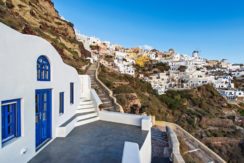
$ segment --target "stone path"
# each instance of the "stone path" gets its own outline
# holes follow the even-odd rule
[[[166,132],[164,128],[157,126],[153,126],[151,130],[152,138],[152,163],[171,163],[170,158],[169,160],[171,152],[169,146],[168,142],[168,138]]]
[[[97,66],[97,63],[95,63],[91,65],[88,69],[86,73],[86,74],[90,76],[91,80],[91,87],[96,90],[97,93],[103,104],[102,107],[103,110],[113,111],[117,111],[116,108],[116,106],[114,105],[112,100],[101,85],[97,82],[95,78]]]

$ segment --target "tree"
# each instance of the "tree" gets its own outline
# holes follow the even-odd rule
[[[184,66],[182,65],[177,69],[181,72],[185,72],[187,68],[187,66]]]
[[[157,68],[162,72],[167,71],[171,68],[170,67],[167,63],[158,63],[156,64],[156,68]]]

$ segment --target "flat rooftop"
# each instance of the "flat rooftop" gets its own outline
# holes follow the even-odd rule
[[[124,142],[127,141],[138,143],[139,147],[141,148],[148,133],[148,131],[142,131],[140,127],[136,126],[122,124],[110,122],[101,121],[97,121],[82,126],[76,127],[67,137],[63,138],[56,138],[45,148],[30,161],[30,163],[79,163],[121,163],[122,159],[123,152]]]

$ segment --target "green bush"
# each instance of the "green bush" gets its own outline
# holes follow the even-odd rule
[[[182,107],[181,102],[182,101],[173,98],[166,95],[161,95],[160,97],[159,95],[159,99],[164,103],[171,109],[173,110],[180,109]]]
[[[127,99],[125,95],[124,94],[122,95],[117,95],[116,98],[118,103],[123,107],[125,107],[127,103]]]
[[[241,107],[244,107],[244,103],[243,102],[239,104]]]
[[[243,116],[244,116],[244,110],[239,110],[240,115]]]
[[[116,87],[113,91],[115,94],[128,93],[134,93],[135,92],[133,88],[127,85],[121,85],[123,86]]]

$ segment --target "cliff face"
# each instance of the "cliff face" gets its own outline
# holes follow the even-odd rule
[[[0,0],[0,21],[22,33],[40,36],[41,37],[49,41],[57,50],[60,54],[64,61],[68,64],[76,68],[78,71],[82,72],[82,67],[86,64],[84,60],[85,56],[90,56],[90,52],[85,49],[82,43],[77,41],[73,27],[73,24],[65,20],[61,19],[57,11],[55,10],[54,5],[50,0]]]

